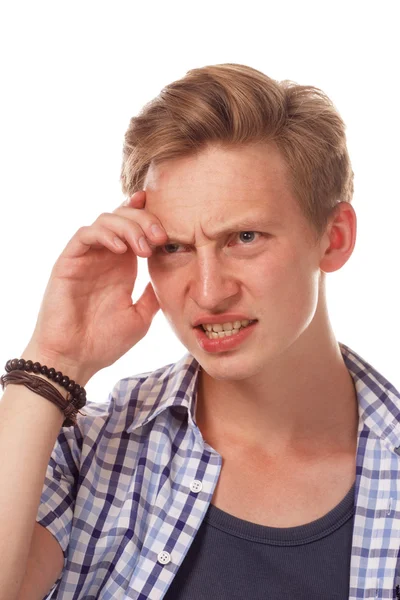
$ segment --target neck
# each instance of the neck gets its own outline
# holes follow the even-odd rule
[[[242,380],[217,380],[211,377],[202,369],[199,374],[196,405],[196,421],[205,440],[216,449],[226,444],[237,444],[246,449],[258,449],[270,455],[280,454],[302,456],[335,452],[356,452],[358,417],[357,396],[351,376],[347,369],[331,328],[327,328],[316,344],[298,344],[297,348],[292,347],[271,362],[258,376]]]

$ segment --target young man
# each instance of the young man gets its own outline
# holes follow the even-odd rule
[[[326,274],[340,269],[350,259],[356,240],[356,214],[351,204],[353,175],[345,144],[344,125],[330,101],[316,88],[275,82],[259,72],[240,65],[217,65],[189,72],[185,78],[168,86],[130,125],[125,140],[122,182],[127,195],[144,188],[146,201],[136,210],[151,213],[163,226],[168,236],[146,253],[154,295],[173,330],[188,351],[179,362],[117,382],[106,408],[89,402],[74,428],[62,428],[49,463],[36,521],[55,536],[64,553],[64,569],[54,589],[53,598],[212,599],[250,599],[395,598],[399,577],[400,521],[400,455],[399,392],[361,356],[336,339],[329,320],[325,284]]]

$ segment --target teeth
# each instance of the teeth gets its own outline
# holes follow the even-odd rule
[[[246,327],[253,321],[247,320],[243,320],[241,321],[229,322],[222,324],[203,324],[202,326],[205,331],[218,333],[217,334],[228,331],[238,330],[242,327]]]
[[[254,321],[248,320],[241,320],[243,321],[238,321],[221,324],[203,324],[202,326],[206,334],[209,339],[216,339],[237,334],[243,327],[247,327],[247,326]]]
[[[240,329],[231,329],[233,330],[221,331],[223,332],[206,331],[206,334],[209,339],[216,339],[229,336],[233,336],[239,333]]]

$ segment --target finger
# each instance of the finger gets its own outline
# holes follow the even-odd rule
[[[131,245],[133,250],[141,256],[148,257],[152,254],[152,250],[158,246],[167,243],[168,236],[159,219],[153,214],[145,210],[142,211],[127,207],[121,208],[113,213],[104,213],[99,216],[97,221],[101,226],[110,228],[122,239],[126,240]]]
[[[81,237],[86,243],[98,235],[98,230],[103,230],[104,234],[109,240],[113,240],[115,237],[131,247],[134,253],[140,256],[148,258],[152,253],[149,243],[143,230],[138,222],[112,214],[102,214],[94,224],[85,231]]]
[[[121,206],[128,206],[138,208],[143,208],[145,203],[145,191],[143,190],[139,190],[129,197],[123,202]]]
[[[127,249],[126,244],[112,230],[98,225],[94,226],[84,226],[79,229],[70,240],[63,252],[63,256],[66,258],[78,258],[86,254],[91,248],[98,249],[105,247],[115,253],[124,253]]]
[[[122,223],[116,223],[116,219],[120,219],[128,229],[125,230],[127,235],[130,224],[139,225],[141,229],[138,233],[145,236],[149,243],[156,246],[167,243],[168,236],[160,220],[152,213],[146,210],[139,210],[132,207],[120,207],[112,213],[102,213],[97,220],[102,225],[113,229],[122,227]],[[162,231],[153,230],[155,225]]]
[[[146,198],[146,192],[143,190],[139,190],[138,192],[134,192],[136,193],[131,197],[129,205],[130,206],[139,208],[144,207]]]

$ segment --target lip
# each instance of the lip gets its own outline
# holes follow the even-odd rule
[[[229,322],[239,321],[246,320],[253,321],[257,320],[249,317],[249,316],[239,313],[225,313],[225,314],[210,316],[212,315],[205,315],[201,316],[193,322],[193,328],[203,324],[215,324],[219,323],[221,324]]]
[[[224,337],[216,339],[209,339],[202,327],[194,329],[197,341],[201,349],[209,353],[225,352],[234,349],[248,338],[257,324],[257,321],[254,322],[246,327],[242,328],[239,332],[228,337]]]

